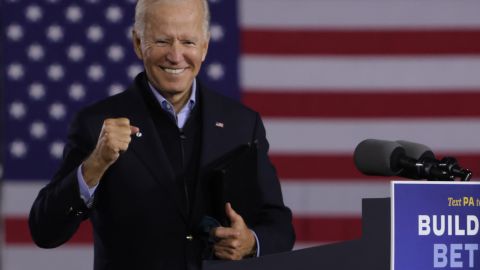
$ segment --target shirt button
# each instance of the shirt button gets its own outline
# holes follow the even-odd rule
[[[186,238],[188,241],[192,241],[193,240],[193,236],[191,235],[187,235]]]

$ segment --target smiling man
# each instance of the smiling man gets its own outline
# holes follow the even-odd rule
[[[208,52],[209,32],[209,14],[207,0],[139,0],[136,9],[133,44],[137,56],[143,61],[145,69],[126,91],[89,106],[78,113],[71,126],[62,164],[50,183],[40,191],[32,207],[29,222],[33,239],[40,247],[49,248],[57,247],[70,239],[82,221],[89,218],[93,224],[94,236],[94,269],[199,269],[203,259],[233,260],[290,250],[294,242],[291,212],[284,204],[278,179],[268,156],[268,145],[263,124],[258,114],[240,104],[206,89],[195,79]],[[225,213],[230,225],[214,226],[205,233],[204,218],[215,218],[215,190],[209,184],[210,164],[245,144],[257,145],[256,183],[261,193],[259,208],[250,210],[256,215],[253,221],[247,221],[235,211],[235,205],[225,204]],[[251,194],[239,194],[247,200]]]
[[[205,11],[208,7],[199,0],[193,4],[188,1],[140,1],[137,7],[135,29],[133,34],[135,53],[144,63],[146,73],[150,83],[179,111],[187,101],[191,94],[192,83],[199,72],[201,65],[207,54],[209,39],[208,25],[209,15]],[[147,12],[147,2],[152,2],[149,6]]]

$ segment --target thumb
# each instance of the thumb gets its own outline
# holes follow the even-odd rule
[[[137,127],[135,126],[130,126],[131,131],[131,135],[133,135],[139,132],[141,130]]]
[[[237,225],[242,224],[244,223],[243,218],[232,208],[231,203],[227,202],[225,208],[226,214],[229,219],[231,223],[231,226],[234,227]]]

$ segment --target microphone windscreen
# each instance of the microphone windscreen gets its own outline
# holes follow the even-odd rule
[[[428,146],[421,144],[408,141],[400,140],[395,141],[400,144],[405,150],[405,152],[406,156],[412,158],[416,160],[421,160],[426,158],[430,158],[434,159],[435,157],[432,151]]]
[[[400,158],[405,155],[405,151],[399,143],[391,141],[372,139],[367,139],[358,144],[354,152],[354,163],[358,170],[367,175],[374,175],[391,176],[398,175],[402,169],[398,165]]]

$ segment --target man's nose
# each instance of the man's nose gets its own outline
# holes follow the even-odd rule
[[[181,48],[181,44],[177,43],[179,42],[175,42],[169,47],[169,51],[167,53],[166,57],[169,62],[173,63],[177,63],[181,62],[183,55],[183,49]]]

